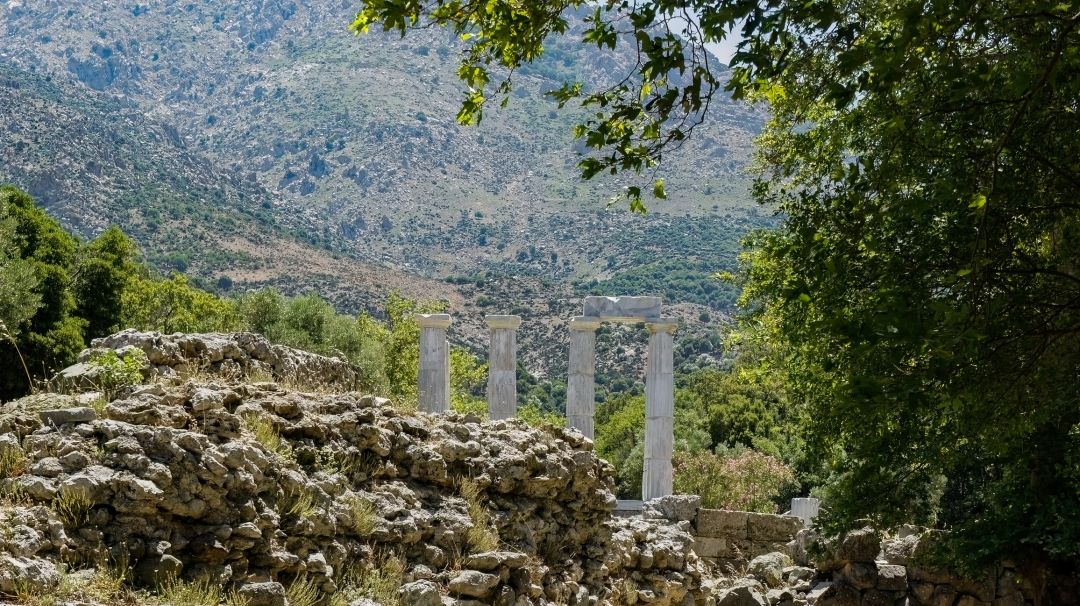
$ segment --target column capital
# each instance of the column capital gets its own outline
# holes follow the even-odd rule
[[[573,331],[594,331],[598,329],[602,322],[599,317],[591,316],[575,316],[570,319],[569,328]]]
[[[415,314],[414,317],[421,328],[440,328],[444,329],[449,327],[452,321],[450,314]]]
[[[646,322],[645,325],[651,335],[662,332],[665,333],[673,334],[678,327],[678,318],[660,318],[655,320]]]
[[[515,330],[521,325],[522,321],[521,317],[517,315],[485,315],[484,319],[490,329],[508,329]]]

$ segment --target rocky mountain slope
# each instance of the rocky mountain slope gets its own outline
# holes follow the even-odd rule
[[[534,374],[557,374],[565,361],[565,319],[576,313],[583,294],[661,294],[687,322],[689,337],[708,331],[701,318],[723,316],[733,301],[732,290],[709,279],[714,272],[733,267],[740,235],[771,220],[748,205],[746,174],[751,137],[761,125],[761,113],[726,99],[713,104],[709,120],[680,152],[668,156],[657,175],[666,178],[671,197],[643,217],[607,204],[624,180],[580,181],[575,168],[579,150],[570,134],[576,112],[559,110],[542,94],[570,78],[600,85],[626,69],[632,56],[626,46],[604,53],[568,38],[551,40],[544,59],[515,75],[516,90],[506,109],[490,108],[480,128],[459,127],[453,120],[462,91],[454,71],[461,45],[444,31],[421,31],[403,40],[379,33],[358,38],[345,31],[356,7],[351,1],[258,0],[224,3],[163,0],[99,4],[15,0],[0,4],[0,177],[28,190],[70,229],[88,238],[116,223],[137,240],[153,265],[208,279],[228,278],[235,291],[272,284],[292,295],[311,288],[345,311],[378,311],[387,293],[447,301],[457,320],[451,338],[480,350],[486,340],[483,313],[523,313],[522,356]],[[640,347],[602,344],[601,367],[640,368]]]
[[[569,77],[600,84],[617,76],[632,58],[626,47],[604,54],[568,39],[551,41],[546,59],[515,76],[517,89],[506,111],[489,111],[481,128],[463,128],[452,121],[462,88],[453,71],[460,46],[443,31],[424,31],[403,40],[380,34],[356,38],[344,30],[356,8],[351,1],[248,0],[234,3],[116,2],[100,6],[54,0],[0,4],[0,64],[58,83],[57,106],[78,105],[79,123],[104,124],[131,132],[118,138],[132,144],[147,140],[140,163],[95,152],[116,146],[117,136],[101,142],[62,137],[27,154],[8,145],[4,158],[20,160],[0,170],[0,177],[31,188],[81,233],[93,233],[109,221],[140,226],[151,223],[167,233],[182,233],[189,222],[217,225],[228,208],[245,208],[259,220],[276,223],[305,241],[427,275],[462,273],[504,262],[529,273],[533,264],[518,262],[522,254],[559,259],[556,273],[595,276],[595,263],[621,249],[577,241],[584,224],[616,231],[629,222],[648,228],[651,220],[603,211],[604,202],[618,191],[618,181],[578,181],[570,129],[575,113],[559,112],[542,94]],[[672,199],[655,210],[665,213],[699,215],[745,207],[748,148],[762,117],[731,101],[715,104],[710,120],[687,147],[666,160],[659,175],[668,178]],[[4,119],[6,132],[31,130],[37,122],[34,111],[15,112]],[[199,162],[213,168],[180,183],[160,171]],[[140,183],[121,197],[97,185],[128,179]],[[174,253],[194,255],[193,247],[178,240]],[[179,217],[160,217],[163,208],[179,210]],[[559,237],[559,225],[568,226],[571,238]],[[11,103],[33,108],[33,97]],[[186,157],[179,163],[166,159],[179,153]]]

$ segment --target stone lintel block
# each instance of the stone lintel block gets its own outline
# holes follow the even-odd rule
[[[796,516],[779,515],[758,513],[747,513],[747,528],[749,536],[752,540],[759,542],[781,542],[785,543],[794,539],[799,530],[803,528],[803,521]]]
[[[646,321],[646,327],[651,334],[662,333],[660,332],[673,333],[677,330],[679,324],[677,318],[659,318]]]
[[[440,328],[444,329],[449,327],[452,321],[450,314],[416,314],[415,319],[421,328]]]
[[[660,317],[662,301],[660,297],[650,296],[621,296],[617,297],[597,296],[589,296],[584,299],[583,316],[593,316],[612,321],[642,321]]]
[[[747,512],[742,512],[701,508],[697,514],[696,531],[697,536],[735,539],[746,539],[748,535],[747,524]]]
[[[521,325],[522,321],[521,317],[517,315],[485,315],[485,321],[490,329],[508,329],[515,330]]]
[[[591,316],[575,316],[570,319],[569,324],[569,328],[573,331],[596,331],[600,326],[602,321],[599,317]]]

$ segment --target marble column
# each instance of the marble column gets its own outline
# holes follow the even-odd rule
[[[516,331],[522,322],[520,316],[512,315],[486,315],[485,320],[490,330],[490,343],[488,373],[487,398],[490,419],[496,420],[516,417],[517,405],[517,352]]]
[[[645,323],[650,334],[648,347],[646,377],[646,414],[644,467],[642,488],[644,501],[672,494],[673,488],[672,456],[673,452],[674,383],[673,368],[673,334],[677,326],[677,321],[663,319]]]
[[[447,314],[417,314],[416,319],[420,327],[419,392],[419,410],[423,412],[440,413],[449,411],[450,386],[449,377],[449,344],[446,338],[447,329],[451,323],[451,316]]]
[[[569,325],[571,332],[569,359],[566,413],[569,427],[574,428],[590,439],[594,438],[593,422],[595,403],[595,354],[596,332],[601,323],[598,318],[582,316],[572,318]]]

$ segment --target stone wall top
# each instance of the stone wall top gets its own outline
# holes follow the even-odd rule
[[[653,296],[622,296],[618,297],[596,296],[589,296],[584,298],[583,315],[587,317],[597,317],[605,321],[628,322],[636,322],[660,318],[662,298]]]

